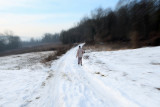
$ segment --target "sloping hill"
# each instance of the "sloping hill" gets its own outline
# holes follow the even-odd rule
[[[57,60],[52,62],[51,67],[46,66],[34,60],[50,54],[45,52],[43,53],[35,53],[25,54],[20,56],[16,56],[4,57],[0,58],[1,62],[0,71],[1,72],[0,79],[0,106],[7,107],[73,107],[137,107],[159,107],[160,103],[160,77],[160,60],[160,47],[144,48],[137,49],[131,50],[111,51],[95,52],[92,50],[86,50],[83,61],[83,66],[77,65],[76,52],[79,47],[75,47],[70,50],[64,55]],[[31,63],[23,60],[32,59],[33,63]],[[24,64],[20,67],[15,67],[19,64]],[[36,56],[35,59],[30,57],[32,56]],[[22,57],[23,61],[20,60]]]

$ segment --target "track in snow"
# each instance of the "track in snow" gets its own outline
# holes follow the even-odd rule
[[[53,93],[47,93],[52,95],[49,97],[53,100],[44,105],[48,107],[52,106],[53,107],[107,107],[137,107],[137,105],[124,97],[117,91],[116,91],[109,87],[103,84],[104,83],[93,76],[92,75],[94,74],[89,73],[86,69],[78,65],[77,66],[76,52],[78,48],[77,46],[69,51],[62,57],[57,61],[56,65],[53,65],[53,70],[55,71],[54,78],[50,84],[48,84],[52,86],[48,89]]]

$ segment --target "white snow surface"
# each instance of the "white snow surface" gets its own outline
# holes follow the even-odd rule
[[[83,67],[77,64],[76,52],[79,47],[75,47],[70,50],[65,54],[57,60],[52,62],[51,66],[47,66],[39,62],[42,59],[53,52],[41,52],[24,54],[20,55],[16,55],[5,57],[0,57],[0,107],[159,107],[160,105],[160,47],[155,47],[135,49],[115,51],[107,51],[95,52],[91,50],[86,50],[83,59]]]

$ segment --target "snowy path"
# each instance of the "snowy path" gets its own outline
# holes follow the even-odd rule
[[[52,81],[56,81],[55,86],[56,84],[54,91],[53,92],[54,94],[53,105],[51,106],[56,107],[107,107],[105,106],[112,107],[137,107],[137,105],[133,102],[123,96],[117,91],[113,90],[112,88],[108,87],[100,80],[96,78],[86,71],[85,70],[83,67],[77,65],[77,60],[75,57],[77,49],[77,47],[72,49],[61,58],[57,63],[56,67],[52,68],[57,71],[56,72],[54,75],[54,80]]]

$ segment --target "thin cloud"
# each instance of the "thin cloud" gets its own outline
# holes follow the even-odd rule
[[[26,1],[27,2],[31,2],[31,0],[0,0],[0,10],[4,10],[9,8],[20,7],[26,7],[27,5]],[[33,1],[34,1],[35,0],[33,0]]]
[[[107,6],[113,7],[114,4],[115,6],[117,0],[106,0],[0,0],[0,25],[1,23],[0,29],[0,33],[2,33],[6,30],[11,30],[16,34],[22,37],[26,36],[25,37],[25,38],[33,36],[37,37],[42,35],[47,32],[52,32],[50,33],[59,32],[63,29],[67,29],[71,27],[79,21],[84,15],[88,14],[92,10],[100,6],[103,7],[109,7]]]
[[[75,22],[79,21],[77,20],[80,16],[77,14],[43,14],[18,14],[2,13],[4,14],[0,14],[0,24],[1,22],[0,31],[1,33],[5,32],[7,30],[11,30],[16,34],[22,37],[36,37],[36,38],[41,36],[45,33],[48,32],[52,33],[56,32],[60,32],[62,29],[66,29],[65,30],[73,26],[74,22]],[[75,17],[74,19],[70,20],[72,18],[70,17]]]
[[[42,20],[53,19],[53,20],[56,19],[60,19],[64,20],[68,18],[73,18],[71,17],[79,18],[80,16],[79,14],[67,13],[69,14],[65,13],[61,13],[57,14],[58,13],[54,14],[17,14],[7,13],[4,13],[0,14],[0,23],[2,24],[9,23],[13,24],[20,23],[24,23],[33,22],[31,23],[42,21]]]

